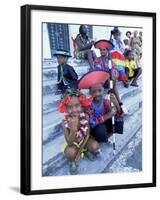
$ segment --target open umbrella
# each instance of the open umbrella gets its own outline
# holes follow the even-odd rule
[[[125,71],[125,58],[123,54],[119,51],[114,50],[110,52],[112,64],[112,68],[114,68],[118,70],[119,74],[119,80],[124,81],[128,80],[127,79],[127,77]]]

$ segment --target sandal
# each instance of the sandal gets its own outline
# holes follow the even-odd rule
[[[136,82],[132,82],[131,85],[131,86],[138,87],[138,84]]]
[[[75,161],[71,161],[70,166],[70,174],[72,175],[76,175],[78,172],[77,167],[77,163]]]
[[[96,155],[92,154],[94,153],[89,152],[85,152],[85,156],[89,159],[87,160],[94,161],[97,159]]]
[[[129,84],[128,85],[128,81],[123,81],[123,84],[125,88],[128,88]]]

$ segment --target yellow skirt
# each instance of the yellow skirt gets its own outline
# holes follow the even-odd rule
[[[81,158],[85,157],[84,156],[84,154],[87,150],[88,149],[83,149],[81,152]],[[64,141],[63,148],[63,153],[65,149],[68,145],[66,141]],[[78,149],[83,141],[79,143],[79,144],[75,142],[73,143]]]

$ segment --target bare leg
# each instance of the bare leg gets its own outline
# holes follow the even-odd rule
[[[73,161],[71,160],[75,160],[78,150],[79,149],[74,146],[67,146],[64,151],[64,153],[68,160]]]
[[[75,146],[67,146],[64,151],[65,155],[66,156],[69,161],[70,159],[70,173],[73,174],[77,174],[77,165],[75,160],[78,150]]]
[[[123,83],[124,87],[128,88],[129,84],[128,83],[129,72],[129,68],[127,67],[125,67],[125,73],[127,77],[127,80],[124,80]]]
[[[93,138],[89,138],[86,144],[86,147],[89,152],[97,152],[97,151],[99,148],[99,143],[95,140]]]
[[[137,87],[138,86],[137,81],[138,77],[142,74],[142,69],[140,68],[138,68],[138,71],[135,77],[134,77],[132,82],[131,85]]]
[[[90,49],[84,51],[85,56],[87,59],[90,66],[90,69],[93,70],[94,68],[94,62],[95,56],[92,50]]]

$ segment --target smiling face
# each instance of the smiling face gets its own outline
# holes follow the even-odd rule
[[[78,97],[74,96],[72,98],[71,96],[71,101],[70,102],[67,106],[67,111],[70,115],[74,117],[78,117],[79,115],[82,111],[82,107]]]
[[[104,89],[102,84],[100,82],[99,84],[93,85],[90,89],[90,94],[92,95],[93,99],[96,103],[98,103],[102,100],[104,92]]]
[[[108,50],[105,48],[101,48],[100,51],[101,56],[107,56],[108,54]]]

